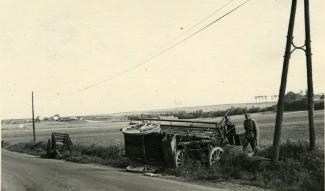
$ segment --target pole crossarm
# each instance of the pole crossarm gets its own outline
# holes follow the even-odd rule
[[[306,52],[306,42],[304,45],[300,46],[296,46],[294,42],[292,41],[291,40],[291,44],[293,48],[290,53],[291,55],[295,50],[299,50],[297,49],[302,50],[305,52]]]

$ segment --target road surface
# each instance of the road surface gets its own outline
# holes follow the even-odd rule
[[[2,150],[2,162],[1,190],[5,191],[72,191],[85,190],[90,191],[94,190],[99,191],[103,190],[112,191],[172,191],[220,191],[226,189],[220,189],[182,182],[163,178],[149,177],[139,174],[125,172],[119,169],[89,164],[80,164],[58,160],[47,159],[43,159],[33,156]]]

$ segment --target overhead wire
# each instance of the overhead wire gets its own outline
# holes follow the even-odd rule
[[[111,76],[102,80],[85,87],[78,90],[77,92],[82,92],[89,89],[97,86],[105,82],[116,78],[120,76],[124,75],[124,74],[136,69],[152,60],[157,57],[168,51],[177,46],[196,35],[222,19],[238,9],[250,1],[251,0],[248,0],[240,4],[223,15],[219,17],[203,27],[191,34],[185,38],[181,40],[180,40],[173,44],[161,50],[152,56],[146,59],[142,62],[132,67],[117,74],[113,76]]]
[[[235,0],[229,0],[229,1],[216,9],[208,15],[200,20],[196,23],[185,30],[185,31],[174,37],[170,40],[165,43],[158,48],[156,52],[160,51],[160,50],[169,45],[175,41],[189,32],[193,29],[201,24],[210,18],[223,9],[232,3]]]
[[[72,91],[65,93],[58,91],[55,95],[51,96],[39,95],[36,94],[36,97],[50,98],[57,99],[58,96],[67,96],[72,95],[83,92],[87,90],[97,86],[107,81],[109,81],[119,77],[142,66],[147,63],[165,53],[186,41],[204,30],[208,28],[225,17],[237,10],[241,7],[243,6],[251,0],[246,0],[246,1],[240,4],[226,13],[210,22],[206,25],[200,28],[194,32],[182,39],[171,44],[171,43],[165,43],[156,53],[144,60],[140,63],[117,74],[106,78],[97,82],[80,89],[76,91]],[[201,24],[211,17],[234,1],[235,0],[230,0],[229,2],[225,4],[221,7],[215,10],[207,16],[200,20],[200,21],[189,28],[183,33],[182,34],[177,36],[170,41],[169,42],[175,41],[189,32],[193,29]],[[43,107],[39,108],[43,110]],[[166,45],[170,44],[169,46]]]
[[[230,14],[238,9],[250,1],[251,0],[247,0],[237,6],[211,22],[192,33],[184,38],[180,40],[177,39],[179,39],[186,34],[213,16],[218,12],[226,7],[234,1],[235,0],[231,0],[226,3],[220,7],[216,9],[207,16],[202,19],[198,22],[190,27],[185,31],[171,40],[161,46],[160,47],[156,53],[149,57],[145,59],[140,63],[133,66],[114,75],[105,78],[101,80],[89,85],[74,91],[70,91],[65,93],[59,92],[56,93],[56,95],[50,96],[45,96],[49,98],[54,98],[58,96],[60,96],[67,95],[65,96],[74,95],[83,92],[87,90],[95,87],[101,84],[119,77],[136,69],[142,66],[156,58],[172,49],[201,32]],[[176,40],[178,40],[177,42],[171,43]]]

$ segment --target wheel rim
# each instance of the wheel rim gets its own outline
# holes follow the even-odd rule
[[[185,152],[183,151],[177,151],[176,156],[175,163],[177,168],[183,165],[184,165],[185,161]]]
[[[215,148],[214,148],[210,151],[209,158],[209,166],[213,166],[213,165],[217,164],[221,157],[223,153],[223,150],[221,148],[217,147]]]

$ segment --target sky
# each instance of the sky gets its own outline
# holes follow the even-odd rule
[[[142,0],[94,0],[90,1],[80,0],[36,0],[32,1],[13,0],[0,2],[0,39],[1,103],[0,108],[1,118],[31,117],[31,92],[34,91],[35,107],[35,115],[47,116],[55,114],[70,115],[105,114],[130,111],[201,105],[248,102],[254,102],[254,96],[261,95],[278,95],[291,1],[287,0],[252,0],[242,7],[191,38],[148,62],[142,62],[158,52],[163,45],[170,45],[187,36],[221,16],[244,1],[240,0],[166,0],[162,1]],[[325,45],[324,31],[325,27],[325,2],[321,0],[312,0],[310,8],[313,62],[314,93],[324,92],[324,76],[325,66],[321,61],[325,59],[325,55],[322,49]],[[297,91],[305,90],[307,86],[305,56],[304,51],[295,51],[290,62],[287,90]],[[297,46],[304,45],[303,1],[299,0],[294,35],[294,41]],[[202,22],[201,21],[225,5],[225,7]],[[98,85],[86,88],[101,81]]]

